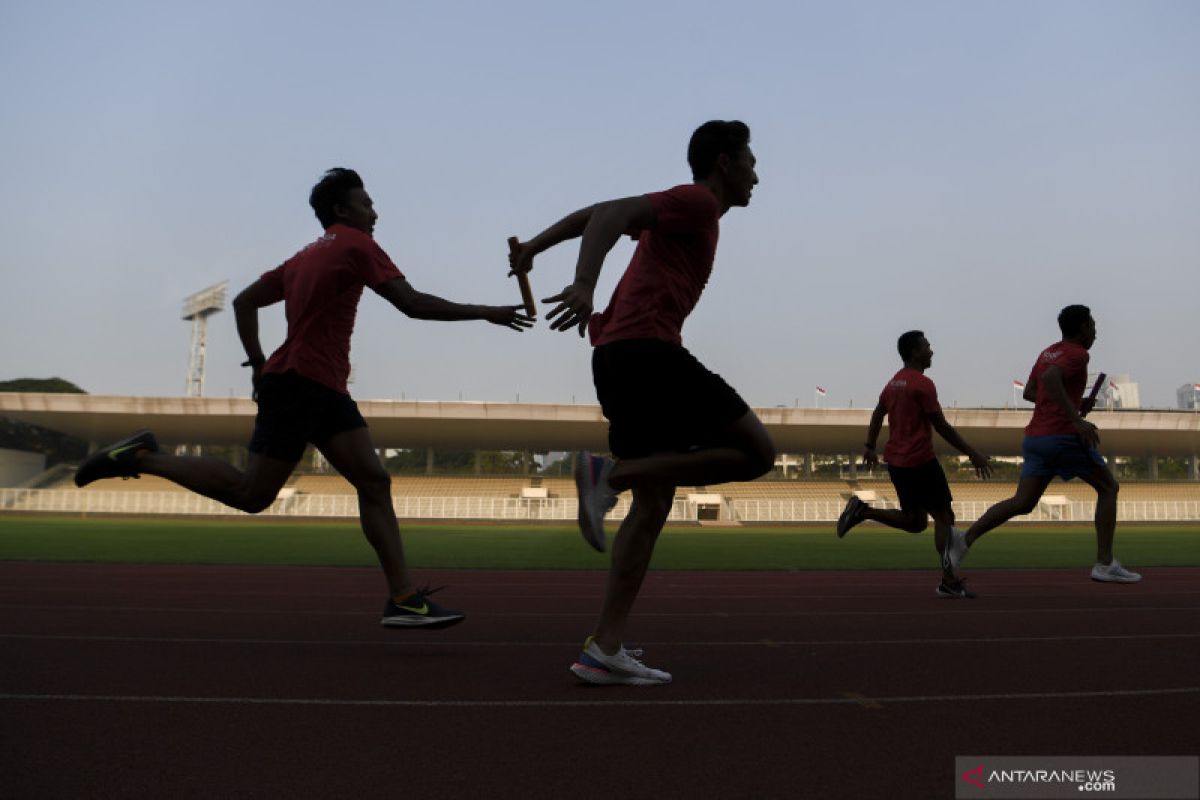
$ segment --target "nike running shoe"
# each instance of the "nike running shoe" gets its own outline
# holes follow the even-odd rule
[[[408,628],[428,628],[432,629],[448,627],[463,621],[465,614],[441,606],[429,599],[430,595],[442,588],[434,589],[423,587],[398,603],[390,597],[386,602],[381,623],[383,627]]]
[[[141,477],[137,469],[136,453],[143,450],[157,452],[159,448],[154,434],[147,430],[139,432],[128,438],[106,448],[101,449],[87,458],[76,471],[73,482],[80,488],[100,479],[119,477],[124,479]]]
[[[1123,567],[1119,561],[1115,559],[1108,565],[1097,563],[1092,568],[1090,577],[1093,581],[1119,583],[1134,583],[1140,581],[1142,576]]]
[[[943,570],[957,577],[959,568],[968,551],[969,547],[965,540],[966,534],[962,530],[952,527],[943,554]]]
[[[604,654],[592,638],[588,636],[578,660],[570,667],[570,671],[579,679],[590,684],[603,685],[629,685],[638,686],[666,684],[671,682],[672,676],[667,672],[646,666],[636,657],[641,655],[641,650],[630,650],[622,646],[615,655]]]
[[[975,599],[978,595],[966,587],[965,581],[961,580],[951,581],[943,578],[936,590],[937,597],[948,599]]]
[[[576,454],[574,464],[574,475],[578,497],[578,523],[584,539],[597,551],[604,552],[606,548],[604,525],[605,514],[616,504],[616,494],[608,483],[608,477],[615,463],[611,459],[595,456],[588,452],[582,451]]]
[[[854,527],[858,524],[863,521],[862,512],[868,505],[854,494],[849,499],[843,511],[838,520],[836,530],[838,538],[842,538]]]

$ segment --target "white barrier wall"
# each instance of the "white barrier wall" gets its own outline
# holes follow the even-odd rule
[[[248,515],[201,496],[184,492],[148,492],[0,489],[0,511],[180,515]],[[576,498],[476,497],[429,497],[393,496],[396,515],[402,519],[484,520],[507,521],[531,520],[574,521],[578,515]],[[738,500],[725,502],[720,509],[720,522],[786,523],[791,522],[835,522],[844,507],[844,501]],[[331,495],[297,494],[277,499],[262,515],[277,517],[358,518],[357,496],[347,494]],[[1118,519],[1125,521],[1200,521],[1200,501],[1118,501]],[[1090,522],[1095,515],[1095,501],[1040,504],[1033,513],[1015,519],[1034,522]],[[676,497],[669,521],[698,521],[700,504],[683,497]],[[991,505],[987,502],[954,502],[953,507],[958,521],[973,521]],[[630,499],[625,495],[605,518],[618,521],[628,513]],[[883,508],[895,505],[879,501],[875,506]]]

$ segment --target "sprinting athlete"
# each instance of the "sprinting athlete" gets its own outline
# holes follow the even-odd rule
[[[566,240],[582,237],[573,283],[544,302],[557,304],[548,315],[553,330],[591,332],[593,376],[599,401],[609,424],[609,445],[615,461],[586,453],[577,454],[575,467],[581,533],[596,550],[605,550],[604,517],[621,491],[632,490],[633,503],[614,540],[611,565],[599,620],[570,671],[588,683],[650,685],[670,682],[670,673],[647,666],[622,645],[626,624],[651,559],[655,543],[671,510],[675,487],[753,479],[772,469],[775,449],[763,425],[735,391],[682,347],[681,327],[700,297],[713,266],[721,218],[730,208],[748,206],[757,179],[748,126],[739,121],[709,121],[692,133],[687,155],[694,182],[650,194],[600,203],[574,212],[517,248],[511,257],[514,272],[529,272],[534,256]],[[638,239],[637,248],[604,312],[593,315],[593,292],[605,257],[623,233]]]
[[[1031,513],[1056,475],[1066,480],[1078,477],[1093,487],[1097,494],[1095,521],[1097,552],[1090,576],[1093,581],[1112,583],[1134,583],[1142,576],[1125,568],[1113,555],[1119,485],[1098,450],[1099,438],[1097,427],[1085,419],[1095,402],[1082,400],[1086,388],[1089,351],[1096,339],[1096,326],[1088,306],[1070,305],[1061,310],[1057,319],[1063,338],[1041,352],[1026,383],[1023,398],[1035,403],[1033,416],[1026,428],[1023,443],[1024,465],[1015,495],[989,508],[965,533],[955,532],[947,550],[947,566],[956,573],[971,546],[984,534],[1015,516]]]
[[[884,387],[870,421],[863,457],[863,463],[870,467],[878,463],[876,445],[885,415],[888,421],[889,436],[884,453],[889,475],[897,493],[901,509],[875,509],[852,494],[838,521],[836,531],[840,539],[861,522],[871,520],[912,533],[925,531],[930,516],[934,521],[934,542],[941,562],[955,519],[952,507],[952,496],[944,472],[934,453],[932,433],[935,429],[949,443],[969,458],[978,475],[984,479],[992,474],[987,457],[969,445],[946,419],[939,403],[935,385],[924,373],[932,364],[933,349],[922,331],[912,330],[898,337],[897,348],[904,365]],[[943,564],[943,577],[936,589],[937,595],[944,598],[972,598],[976,596],[962,581],[946,570]]]
[[[514,306],[463,305],[415,290],[372,237],[378,215],[360,177],[352,169],[330,169],[311,191],[310,203],[324,231],[322,236],[242,291],[233,302],[237,329],[248,359],[258,410],[246,471],[212,457],[180,457],[160,451],[154,434],[146,430],[93,454],[76,470],[75,481],[80,488],[100,478],[135,477],[142,473],[164,477],[192,491],[252,514],[268,508],[292,473],[310,442],[357,489],[362,529],[376,553],[390,588],[381,623],[390,627],[443,627],[462,621],[464,614],[439,606],[428,597],[434,590],[415,588],[407,568],[391,497],[390,476],[381,464],[365,421],[347,390],[351,333],[364,286],[371,289],[409,317],[432,320],[484,320],[519,332],[533,323]],[[286,340],[267,360],[258,336],[258,309],[283,301],[288,324]]]

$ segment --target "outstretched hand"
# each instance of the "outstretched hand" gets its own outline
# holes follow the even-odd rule
[[[534,319],[523,312],[524,304],[516,305],[492,306],[487,308],[484,318],[488,322],[520,332],[534,325]]]
[[[973,452],[968,457],[977,474],[982,480],[991,477],[992,473],[992,469],[988,457],[978,452]]]
[[[1097,426],[1081,418],[1074,423],[1078,434],[1084,445],[1090,449],[1096,449],[1099,445],[1100,439]]]
[[[593,311],[593,288],[577,282],[568,286],[560,293],[551,297],[543,298],[542,303],[558,303],[546,316],[552,330],[565,331],[577,326],[581,338],[585,333]]]
[[[875,449],[867,447],[863,449],[862,462],[862,466],[869,468],[874,468],[878,463],[878,457]]]

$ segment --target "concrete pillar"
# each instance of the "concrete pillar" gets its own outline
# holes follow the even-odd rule
[[[814,475],[814,453],[809,453],[805,455],[804,464],[804,473],[805,477],[810,478]]]
[[[434,472],[434,449],[431,447],[427,447],[426,452],[426,475],[432,475]]]
[[[1150,454],[1148,458],[1149,476],[1149,480],[1158,480],[1159,476],[1158,462],[1158,458],[1156,454]]]
[[[849,475],[851,480],[857,479],[857,460],[853,452],[848,456],[849,464]]]
[[[1189,457],[1189,479],[1195,481],[1200,480],[1200,459],[1195,452]]]
[[[482,466],[481,451],[477,449],[473,451],[473,467],[475,475],[480,475],[482,471]]]

